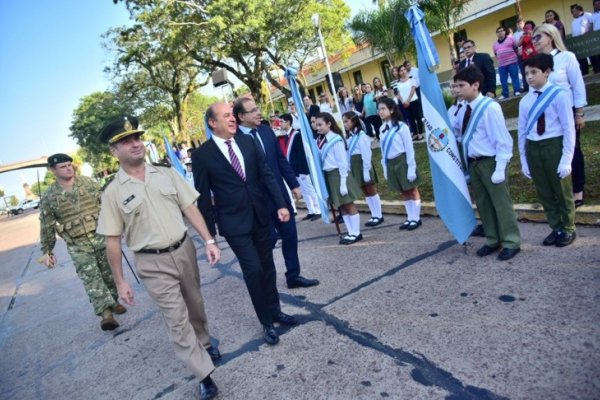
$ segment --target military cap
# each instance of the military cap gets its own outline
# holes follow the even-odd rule
[[[66,154],[62,153],[56,153],[47,158],[47,162],[49,167],[53,167],[58,164],[61,163],[68,162],[72,162],[73,160],[71,157]]]
[[[133,134],[143,134],[144,131],[138,129],[139,122],[137,118],[132,116],[124,116],[112,122],[103,129],[100,135],[100,141],[104,143],[111,144],[115,143]]]

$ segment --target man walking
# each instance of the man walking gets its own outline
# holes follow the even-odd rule
[[[279,343],[279,337],[273,326],[275,322],[286,325],[293,325],[297,322],[294,317],[283,313],[280,306],[279,295],[276,286],[276,272],[273,258],[271,234],[272,230],[272,221],[269,207],[265,206],[269,201],[273,202],[278,219],[282,222],[288,221],[290,217],[289,209],[275,180],[273,173],[266,164],[263,152],[250,136],[242,134],[236,135],[237,125],[230,105],[223,103],[215,103],[207,109],[205,120],[214,135],[192,154],[192,163],[196,187],[200,194],[198,206],[208,224],[210,234],[216,234],[215,223],[238,259],[251,300],[258,318],[263,327],[264,339],[269,346]],[[211,191],[214,198],[214,204],[211,200]]]
[[[200,289],[200,279],[194,242],[188,236],[182,213],[205,241],[207,260],[213,265],[220,259],[220,252],[195,204],[198,194],[174,169],[164,165],[156,166],[145,163],[145,148],[140,136],[145,132],[138,129],[138,122],[136,118],[128,116],[112,122],[101,132],[100,140],[109,145],[111,153],[119,160],[120,168],[103,193],[97,232],[107,237],[107,253],[120,297],[128,304],[133,304],[133,291],[122,275],[121,237],[123,233],[128,246],[135,254],[136,268],[150,296],[158,306],[165,320],[176,355],[200,381],[199,392],[201,400],[211,399],[217,395],[218,390],[210,375],[214,369],[213,360],[220,358],[219,350],[211,345],[203,299]]]
[[[65,240],[77,274],[83,283],[90,302],[93,306],[95,314],[102,317],[100,325],[102,330],[115,330],[119,325],[112,314],[126,313],[126,308],[117,302],[118,294],[106,256],[104,237],[96,234],[96,223],[100,209],[100,186],[88,177],[76,176],[71,157],[65,154],[59,153],[48,157],[48,168],[57,180],[42,197],[40,218],[41,230],[42,262],[51,269],[56,265],[56,258],[53,252],[57,234]]]
[[[272,130],[268,127],[260,124],[261,114],[254,100],[247,98],[239,98],[233,106],[234,117],[238,123],[238,132],[250,136],[264,152],[265,160],[273,173],[289,212],[293,215],[292,202],[285,187],[286,183],[296,198],[301,198],[300,188],[294,172],[289,162],[282,153]],[[284,257],[286,269],[286,279],[288,288],[310,287],[318,285],[319,281],[314,279],[306,279],[300,275],[300,263],[298,253],[298,243],[296,223],[294,217],[285,222],[278,219],[276,209],[273,203],[269,201],[273,223],[275,230],[272,235],[272,246],[274,247],[277,240],[277,232],[282,240],[282,253]]]

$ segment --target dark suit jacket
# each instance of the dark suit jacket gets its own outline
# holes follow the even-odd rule
[[[269,126],[260,125],[257,130],[264,146],[265,153],[265,157],[267,164],[270,168],[280,189],[280,193],[290,209],[292,202],[285,187],[284,181],[292,190],[300,186],[293,170],[286,158],[283,154],[273,130]],[[238,127],[238,132],[235,136],[245,136],[251,139],[251,136],[243,133]],[[270,201],[272,211],[277,210],[276,204]]]
[[[492,59],[489,54],[485,53],[475,53],[473,56],[473,64],[480,69],[484,76],[484,83],[481,89],[481,93],[484,95],[489,92],[495,93],[496,89],[496,74],[494,66]],[[461,61],[459,65],[459,70],[463,70],[466,66],[466,59]]]
[[[319,114],[320,112],[320,108],[318,105],[312,104],[309,108],[306,113],[309,121],[310,123],[310,118]]]
[[[198,206],[212,235],[215,235],[215,221],[218,226],[220,235],[229,236],[249,234],[256,223],[267,225],[272,223],[272,216],[270,210],[264,205],[271,201],[277,209],[287,207],[272,171],[266,164],[263,152],[257,147],[253,139],[245,135],[237,134],[234,139],[241,151],[244,159],[246,179],[245,183],[240,177],[212,139],[205,142],[202,146],[192,153],[192,166],[196,188],[200,194],[198,201]],[[214,197],[214,207],[211,202],[211,190]]]
[[[288,155],[289,162],[296,175],[299,176],[300,174],[307,175],[310,173],[305,152],[304,153],[302,134],[298,131],[296,131],[294,140],[291,147],[288,150]],[[289,136],[288,138],[288,144],[289,142]]]

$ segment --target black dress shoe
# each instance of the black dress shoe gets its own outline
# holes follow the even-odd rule
[[[545,246],[549,246],[557,244],[556,243],[557,238],[561,235],[561,232],[553,231],[543,240],[542,244]]]
[[[301,276],[299,276],[296,278],[288,281],[286,286],[290,289],[299,288],[303,288],[315,286],[319,284],[319,281],[315,279],[308,279]]]
[[[378,225],[384,222],[384,218],[383,217],[379,218],[377,217],[373,217],[364,225],[367,227],[373,227]]]
[[[214,362],[220,359],[221,358],[221,354],[217,347],[212,346],[208,348],[206,348],[207,353],[209,354],[212,361]]]
[[[478,224],[471,234],[471,236],[476,237],[485,237],[484,229],[482,224]]]
[[[264,325],[263,327],[264,335],[264,339],[267,344],[272,345],[276,345],[279,341],[279,337],[273,325]]]
[[[565,232],[563,232],[557,237],[555,245],[558,247],[564,247],[569,245],[574,242],[574,241],[576,237],[576,232],[569,233]]]
[[[402,224],[400,225],[399,230],[406,230],[410,225],[411,221],[407,220]]]
[[[297,324],[297,321],[294,316],[286,314],[280,311],[277,315],[273,316],[273,321],[282,325],[292,326]]]
[[[301,219],[303,220],[309,220],[313,218],[315,214],[308,214],[303,218]]]
[[[499,247],[493,247],[485,245],[478,250],[476,254],[480,257],[484,257],[493,253],[499,250]]]
[[[315,221],[321,219],[321,214],[314,214],[310,220],[311,221]]]
[[[420,220],[418,221],[410,221],[408,226],[406,228],[407,231],[411,231],[416,229],[422,225],[422,221]]]
[[[509,260],[514,257],[514,256],[520,252],[520,248],[511,249],[507,248],[503,248],[499,254],[498,257],[499,260],[505,261]]]
[[[206,400],[213,399],[218,393],[218,388],[212,379],[208,376],[200,382],[199,389],[199,396],[200,400]]]

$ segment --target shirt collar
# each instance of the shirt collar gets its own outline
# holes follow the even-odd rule
[[[468,102],[468,105],[470,105],[472,109],[473,108],[482,100],[484,96],[480,93],[479,94],[475,99],[470,102]]]
[[[248,134],[249,135],[251,130],[256,128],[245,127],[247,126],[238,125],[238,127],[244,134]]]
[[[217,146],[221,147],[226,145],[225,142],[227,140],[233,140],[233,138],[229,139],[224,139],[218,136],[214,135],[213,134],[212,138],[215,142],[217,145]]]

